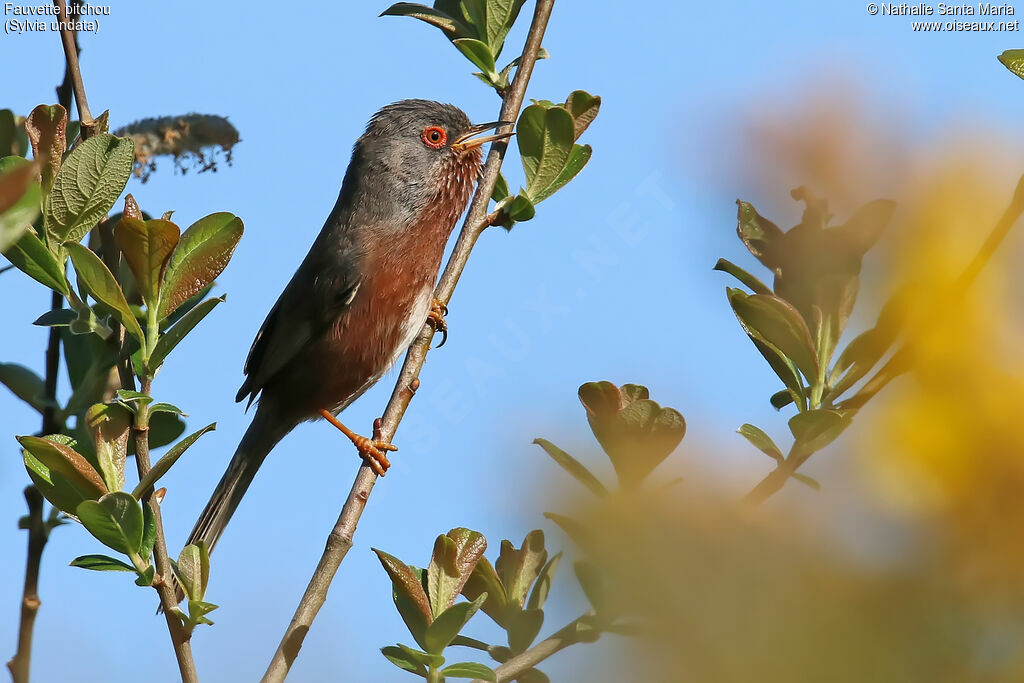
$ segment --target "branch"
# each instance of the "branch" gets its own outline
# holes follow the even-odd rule
[[[283,681],[300,649],[306,634],[326,598],[330,584],[352,544],[355,530],[377,477],[365,462],[360,468],[340,515],[327,540],[324,552],[263,678],[265,682]],[[477,188],[452,254],[435,290],[435,298],[447,305],[477,240],[489,223],[487,209],[507,147],[507,141],[497,141],[491,145]],[[391,397],[382,417],[375,423],[374,438],[391,442],[418,385],[418,376],[424,363],[433,335],[433,328],[426,323],[408,351]],[[516,121],[555,0],[538,0],[515,78],[504,96],[499,119],[505,121]]]
[[[26,570],[22,600],[17,652],[7,665],[14,683],[29,683],[32,645],[35,621],[40,604],[37,588],[41,556],[47,542],[48,533],[43,516],[44,498],[34,484],[25,488],[24,494],[28,505],[29,513],[27,517],[28,547]]]
[[[155,522],[156,536],[153,553],[156,567],[156,575],[152,584],[158,593],[177,661],[183,683],[199,683],[190,645],[190,636],[185,630],[178,616],[177,603],[166,544],[159,503],[159,497],[151,490],[143,498],[141,502],[150,507]],[[135,440],[137,470],[141,482],[150,470],[148,405],[140,405],[133,428]],[[145,377],[142,382],[142,392],[148,396],[151,392],[151,381]]]
[[[142,500],[152,511],[156,529],[154,552],[156,574],[153,584],[159,595],[183,683],[199,683],[188,635],[179,619],[158,498],[151,490]],[[61,35],[66,61],[65,85],[69,75],[81,123],[81,136],[83,140],[95,132],[95,123],[88,105],[79,64],[75,33],[62,22]],[[133,429],[135,440],[137,469],[141,481],[150,472],[148,406],[142,405],[134,420]],[[125,336],[123,327],[118,325],[110,339],[115,355],[121,389],[133,389],[135,384],[130,362],[124,351]],[[103,245],[103,258],[112,273],[117,273],[120,253],[116,248],[110,227],[106,221],[98,227]],[[54,0],[63,18],[67,18],[66,0]],[[146,376],[142,380],[142,392],[150,396],[151,378]]]
[[[592,639],[593,635],[588,638],[581,637],[581,627],[594,616],[592,612],[579,617],[546,639],[527,650],[511,658],[495,669],[497,683],[508,683],[515,680],[548,658],[569,646]],[[481,679],[476,679],[471,683],[485,683]]]

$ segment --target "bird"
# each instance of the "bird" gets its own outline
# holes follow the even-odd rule
[[[337,200],[318,236],[260,327],[244,364],[244,380],[235,401],[257,402],[256,413],[189,537],[188,544],[202,542],[212,551],[262,463],[279,441],[300,423],[324,418],[342,431],[379,476],[391,466],[385,452],[398,449],[394,445],[356,434],[337,419],[337,415],[380,379],[402,356],[427,321],[447,335],[444,306],[432,296],[447,240],[466,207],[481,169],[483,143],[508,139],[513,131],[480,135],[501,127],[511,128],[511,122],[498,121],[476,125],[456,106],[423,99],[408,99],[385,106],[374,115],[356,143]]]

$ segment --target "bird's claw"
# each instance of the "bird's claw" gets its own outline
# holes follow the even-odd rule
[[[386,451],[396,451],[399,449],[392,444],[384,441],[371,439],[357,434],[352,440],[360,456],[371,468],[379,476],[384,476],[386,472],[391,466],[389,461],[385,454]]]
[[[437,348],[441,347],[446,343],[448,334],[448,328],[445,317],[448,313],[448,307],[438,299],[433,299],[431,307],[428,316],[427,321],[437,333],[439,330],[442,334],[442,340]]]

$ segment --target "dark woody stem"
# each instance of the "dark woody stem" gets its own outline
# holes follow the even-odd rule
[[[361,467],[338,519],[327,540],[325,549],[304,594],[263,678],[263,682],[279,682],[285,679],[319,610],[325,602],[329,586],[352,544],[355,530],[377,478],[370,466],[364,463]],[[488,218],[487,210],[507,147],[507,141],[501,140],[491,145],[477,188],[452,254],[435,290],[435,296],[443,305],[448,303],[478,238],[494,218]],[[424,364],[434,331],[430,325],[426,323],[408,351],[394,390],[382,417],[375,426],[374,438],[390,442],[394,436],[418,384],[418,376]],[[551,13],[554,0],[538,0],[515,78],[504,95],[499,120],[515,121],[525,98],[525,94]],[[510,127],[502,127],[495,132],[509,132]]]

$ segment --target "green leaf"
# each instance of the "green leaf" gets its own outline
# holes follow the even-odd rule
[[[133,390],[119,389],[115,393],[117,400],[126,406],[132,411],[136,411],[136,407],[130,404],[137,403],[141,405],[149,405],[153,400],[151,396],[143,392]]]
[[[4,250],[4,256],[16,267],[34,280],[63,295],[67,296],[70,290],[65,277],[62,265],[39,238],[32,229],[24,232],[15,244]]]
[[[542,609],[550,592],[554,577],[556,573],[563,552],[559,552],[550,559],[541,571],[532,589],[527,605],[527,609]]]
[[[175,572],[186,596],[192,601],[203,601],[209,578],[209,555],[205,542],[199,541],[198,543],[185,546],[181,552],[178,559]]]
[[[59,308],[48,311],[37,318],[32,324],[37,326],[50,327],[66,327],[74,320],[78,318],[78,313],[72,309]]]
[[[738,215],[737,234],[748,249],[763,265],[775,271],[779,264],[779,246],[785,235],[780,228],[769,220],[761,216],[751,204],[737,199]]]
[[[208,432],[216,429],[216,423],[211,423],[180,441],[155,463],[151,469],[135,488],[131,494],[139,500],[150,488],[154,487],[156,483],[198,438]]]
[[[497,623],[504,628],[507,623],[507,619],[510,609],[503,585],[493,566],[486,557],[481,557],[463,588],[462,593],[466,598],[472,601],[477,599],[482,595],[487,595],[481,609]]]
[[[734,264],[725,259],[720,258],[712,270],[725,272],[732,275],[756,294],[772,294],[772,290],[757,278]]]
[[[53,241],[52,247],[67,242],[78,242],[109,212],[125,187],[130,176],[134,159],[134,144],[130,138],[117,138],[108,134],[100,134],[83,141],[68,155],[56,176],[52,190],[47,196],[44,207],[44,224],[46,233]]]
[[[535,205],[527,195],[521,192],[505,206],[505,212],[513,222],[522,222],[530,220],[535,216]]]
[[[173,443],[179,437],[184,433],[186,425],[180,416],[172,413],[161,412],[151,416],[150,425],[150,446],[151,450]]]
[[[151,586],[155,578],[155,567],[151,565],[139,573],[135,582],[137,586],[146,587]]]
[[[822,450],[838,437],[852,422],[853,411],[847,411],[827,409],[819,409],[798,413],[789,420],[789,426],[800,448],[804,451],[810,453]]]
[[[770,403],[776,410],[780,410],[794,401],[792,392],[788,389],[777,392],[770,397]]]
[[[17,137],[18,126],[16,126],[13,112],[8,109],[0,109],[0,157],[5,157],[11,155],[20,156],[24,156],[27,151],[19,147]]]
[[[582,169],[590,159],[592,151],[591,145],[573,145],[568,159],[562,170],[550,185],[545,189],[532,198],[535,203],[547,198],[559,190],[576,176]]]
[[[483,664],[472,662],[462,662],[453,664],[446,667],[441,671],[442,676],[449,678],[454,678],[477,679],[493,682],[497,680],[495,672],[491,669]]]
[[[0,161],[0,253],[9,249],[31,228],[32,223],[40,213],[41,188],[35,177],[36,165],[27,162],[19,157],[10,157]]]
[[[144,526],[142,542],[140,552],[141,559],[145,562],[149,562],[152,556],[155,544],[156,536],[156,527],[155,518],[151,506],[147,504],[143,504]]]
[[[425,648],[425,633],[433,618],[428,598],[423,586],[421,575],[397,558],[380,550],[373,549],[385,570],[392,580],[394,602],[407,626],[418,644]]]
[[[70,566],[97,571],[120,571],[135,572],[136,568],[120,560],[107,556],[99,554],[92,554],[80,556],[71,561]]]
[[[117,243],[134,277],[146,306],[153,309],[157,308],[162,278],[171,256],[180,238],[180,231],[177,225],[169,221],[157,219],[145,221],[124,217],[115,225],[114,234]]]
[[[764,431],[751,424],[745,423],[736,431],[743,436],[752,444],[761,451],[779,462],[783,461],[784,457],[781,451]]]
[[[28,404],[40,413],[44,412],[46,408],[57,408],[55,401],[46,397],[43,379],[31,370],[23,366],[12,363],[0,363],[0,382],[13,392],[17,397]]]
[[[570,93],[563,107],[572,115],[574,122],[574,138],[578,139],[595,119],[599,111],[601,100],[600,96],[594,96],[582,90],[577,90]]]
[[[544,614],[542,610],[528,608],[514,614],[507,629],[509,645],[513,652],[520,653],[528,649],[533,643],[542,628],[544,620]]]
[[[602,483],[584,466],[577,460],[561,449],[545,439],[537,438],[533,443],[541,446],[552,459],[578,481],[599,497],[606,497],[609,493]]]
[[[76,242],[70,242],[66,246],[79,278],[91,295],[98,301],[110,308],[114,315],[127,331],[140,341],[144,341],[145,337],[139,323],[129,305],[119,284],[98,256],[88,248]]]
[[[24,126],[32,147],[35,160],[40,164],[41,170],[42,188],[44,193],[50,192],[61,166],[62,157],[67,148],[66,139],[67,113],[61,105],[41,105],[34,108],[25,121]]]
[[[499,204],[510,196],[509,188],[507,181],[501,173],[499,172],[492,195],[492,199]]]
[[[544,535],[542,530],[537,529],[528,533],[520,549],[516,550],[509,540],[502,540],[499,558],[495,566],[497,574],[500,579],[509,603],[519,609],[523,608],[529,591],[547,560],[548,555],[544,545]]]
[[[50,439],[30,436],[23,436],[17,438],[24,449],[24,459],[28,472],[43,494],[54,506],[66,513],[73,514],[82,501],[98,499],[108,491],[101,477],[84,457],[70,446]]]
[[[479,40],[472,38],[458,38],[452,41],[456,48],[466,56],[487,78],[493,82],[498,80],[498,74],[495,66],[494,57],[489,46],[485,43]]]
[[[486,0],[486,38],[491,52],[495,57],[501,53],[506,36],[516,20],[525,0]]]
[[[461,36],[471,35],[471,31],[464,23],[442,11],[431,7],[416,3],[400,2],[394,4],[382,12],[379,16],[408,16],[425,22],[442,30],[451,39]]]
[[[604,578],[597,566],[591,563],[582,561],[574,563],[574,571],[582,589],[588,600],[596,612],[603,618],[608,619],[611,615],[611,611]]]
[[[1012,73],[1020,78],[1024,78],[1024,49],[1011,49],[1005,51],[998,56],[998,60]]]
[[[449,608],[454,602],[486,549],[487,542],[481,533],[464,528],[454,528],[445,535],[437,537],[430,563],[427,570],[427,581],[431,612],[435,618]]]
[[[188,600],[188,607],[189,613],[186,628],[189,632],[197,625],[202,624],[213,625],[213,622],[204,616],[219,607],[215,604],[199,600]]]
[[[142,508],[137,500],[127,493],[118,491],[104,495],[98,501],[86,500],[79,504],[75,514],[90,533],[108,547],[128,555],[137,555],[142,547],[144,524]]]
[[[400,648],[396,646],[389,646],[381,648],[381,653],[391,662],[402,669],[426,678],[428,668],[414,658],[409,656]]]
[[[123,489],[125,479],[125,464],[127,455],[129,434],[131,423],[131,413],[120,404],[96,404],[86,411],[85,422],[93,439],[96,455],[96,464],[109,490],[116,491]]]
[[[212,214],[197,221],[183,233],[167,268],[160,298],[159,319],[164,319],[182,304],[214,281],[226,267],[243,232],[242,220],[232,214],[222,212]]]
[[[517,139],[527,181],[526,192],[535,202],[551,194],[547,191],[568,165],[574,146],[574,122],[570,113],[561,107],[546,108],[541,105],[532,105],[524,110],[517,125]],[[576,155],[586,155],[589,159],[589,152],[581,152]]]
[[[193,329],[219,304],[226,300],[226,296],[221,296],[204,301],[190,310],[176,323],[160,336],[156,345],[150,356],[149,363],[150,370],[154,370],[160,367],[168,355],[185,337]]]
[[[817,356],[809,328],[800,313],[790,304],[777,296],[764,294],[748,295],[738,290],[729,289],[729,300],[734,312],[747,333],[758,340],[769,344],[791,360],[802,371],[808,382],[817,382],[818,368]]]
[[[435,618],[427,628],[424,635],[424,648],[428,653],[440,654],[452,641],[469,620],[480,608],[486,599],[486,595],[481,595],[475,601],[456,603]]]
[[[185,417],[187,416],[178,406],[164,402],[157,403],[154,403],[150,408],[150,414],[161,413],[168,413]]]

